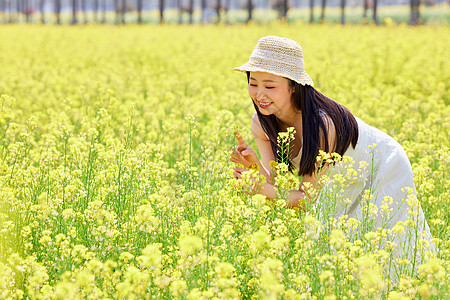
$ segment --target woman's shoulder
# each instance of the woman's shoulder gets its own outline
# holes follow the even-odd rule
[[[332,118],[327,114],[324,112],[320,111],[320,116],[323,122],[326,129],[328,143],[330,152],[333,152],[336,147],[337,136],[336,129],[335,125]],[[320,136],[319,134],[320,140],[320,147],[323,151],[325,148],[325,135],[322,129],[320,127]]]
[[[269,140],[268,136],[267,136],[262,127],[258,116],[256,112],[255,112],[252,117],[252,132],[255,139],[268,140]]]

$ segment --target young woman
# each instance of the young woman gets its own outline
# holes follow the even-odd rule
[[[276,198],[276,189],[272,181],[274,175],[270,166],[270,161],[279,161],[277,139],[278,133],[285,131],[289,127],[295,128],[295,138],[290,146],[291,156],[289,162],[290,170],[297,170],[302,179],[299,189],[290,191],[288,205],[305,211],[309,207],[305,187],[307,182],[319,191],[324,188],[317,179],[324,174],[332,175],[345,171],[343,167],[325,164],[321,166],[316,161],[319,150],[352,157],[356,169],[363,161],[367,162],[369,171],[355,177],[345,188],[342,198],[348,200],[339,204],[335,211],[335,218],[345,214],[354,218],[361,218],[362,210],[362,200],[366,190],[370,190],[372,195],[370,202],[376,205],[380,212],[374,221],[375,228],[380,226],[392,228],[399,221],[405,222],[414,218],[418,223],[418,230],[427,234],[429,241],[431,236],[420,205],[415,198],[415,190],[411,165],[405,152],[398,142],[383,132],[366,124],[341,105],[314,89],[314,83],[304,68],[302,49],[298,43],[290,39],[267,35],[259,40],[247,63],[235,69],[247,73],[248,91],[256,111],[252,118],[252,132],[262,160],[259,160],[254,150],[245,143],[241,137],[237,136],[238,144],[230,154],[230,160],[242,164],[244,168],[238,167],[234,168],[234,177],[239,180],[245,171],[253,165],[257,165],[267,181],[255,191],[271,199]],[[388,218],[382,218],[381,207],[386,203],[390,204],[391,212]],[[411,216],[410,211],[416,212]]]

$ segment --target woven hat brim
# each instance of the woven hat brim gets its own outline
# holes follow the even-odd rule
[[[288,78],[302,85],[309,85],[313,87],[314,87],[314,83],[310,76],[305,72],[301,72],[303,73],[297,78],[295,78],[287,74],[282,73],[255,66],[250,62],[250,61],[241,66],[232,69],[237,71],[244,72],[263,72],[283,77]]]

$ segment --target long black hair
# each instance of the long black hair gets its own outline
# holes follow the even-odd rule
[[[302,85],[288,78],[290,87],[295,87],[293,99],[295,105],[302,113],[302,133],[303,139],[302,152],[299,170],[299,175],[312,175],[316,169],[316,158],[319,152],[320,146],[320,134],[323,132],[325,152],[330,152],[328,137],[328,129],[322,117],[323,113],[332,119],[336,132],[336,142],[334,151],[342,156],[351,144],[354,149],[358,139],[358,128],[357,121],[348,109],[318,91],[314,87],[307,85]],[[277,140],[278,134],[281,130],[281,123],[275,115],[262,115],[257,105],[253,103],[263,130],[269,138],[274,156],[279,163],[280,161]],[[288,161],[289,169],[293,170],[292,161]],[[247,72],[248,81],[251,73]]]

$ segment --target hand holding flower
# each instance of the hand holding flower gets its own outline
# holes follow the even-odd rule
[[[238,146],[236,146],[232,148],[232,152],[230,154],[230,161],[243,165],[247,169],[254,165],[256,165],[260,166],[260,163],[258,158],[254,150],[244,142],[241,135],[237,132],[233,132],[238,142]]]

